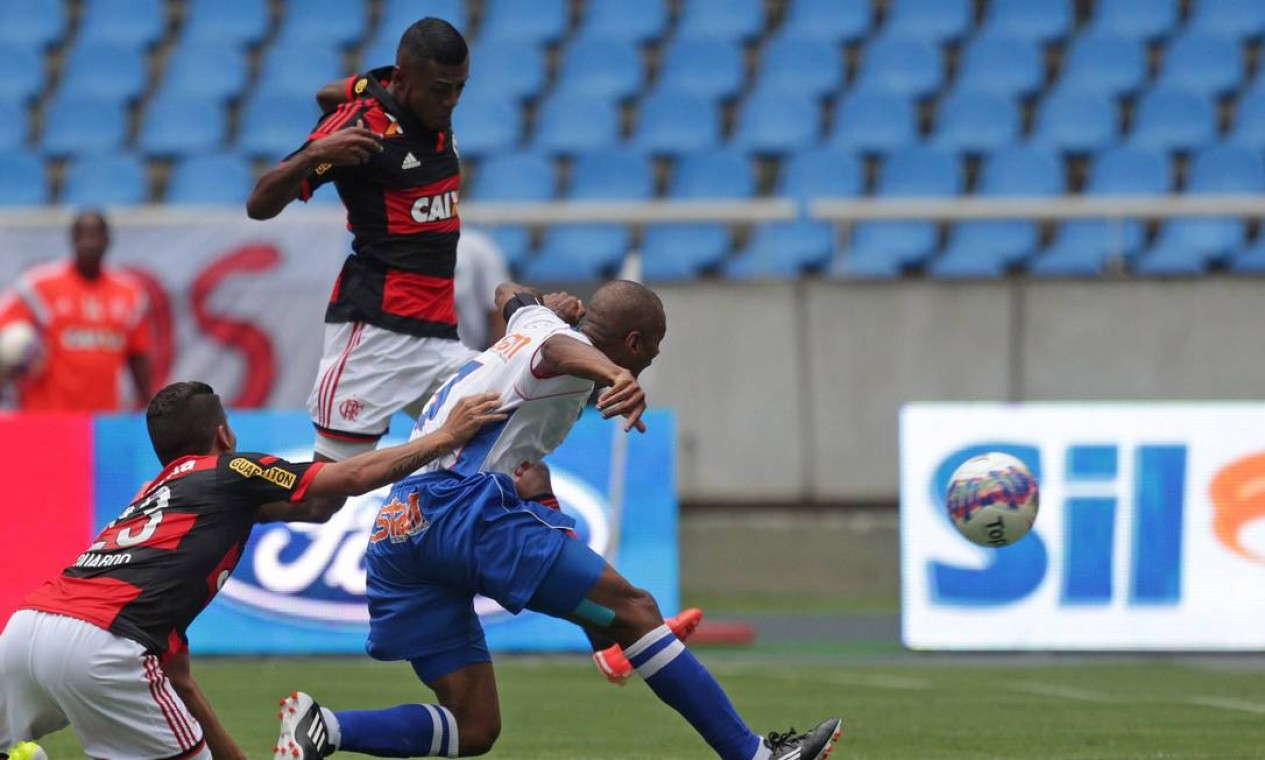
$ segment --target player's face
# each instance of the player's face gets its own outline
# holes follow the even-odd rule
[[[97,216],[88,215],[79,218],[74,225],[71,233],[75,264],[78,269],[86,275],[93,277],[99,274],[104,256],[109,244],[109,230],[104,220]]]
[[[629,333],[625,340],[625,356],[623,362],[617,362],[630,371],[634,376],[638,376],[653,363],[654,359],[658,356],[663,335],[649,335],[645,333],[635,331]]]
[[[468,58],[467,61],[455,66],[445,65],[429,60],[418,66],[401,68],[397,76],[397,92],[402,102],[425,127],[437,131],[450,130],[452,115],[468,79]]]

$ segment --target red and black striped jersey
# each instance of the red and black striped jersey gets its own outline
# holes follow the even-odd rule
[[[381,85],[389,81],[393,68],[387,67],[347,80],[348,100],[323,118],[309,136],[308,143],[358,124],[383,136],[381,153],[374,154],[365,164],[349,166],[318,165],[305,180],[300,197],[306,201],[317,186],[333,181],[347,210],[348,225],[353,235],[353,253],[345,262],[330,299],[325,318],[327,322],[362,321],[405,334],[457,339],[453,279],[460,225],[458,210],[460,175],[458,154],[450,131],[430,132],[409,115],[395,112],[399,105],[374,98],[369,78]]]
[[[217,456],[188,456],[169,464],[69,567],[28,596],[20,607],[74,617],[138,642],[153,654],[187,651],[186,629],[222,587],[237,564],[256,518],[259,506],[269,502],[302,500],[321,463],[292,463],[272,456],[254,453],[229,453]]]

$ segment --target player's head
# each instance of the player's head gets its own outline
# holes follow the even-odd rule
[[[650,365],[658,354],[660,344],[666,332],[666,317],[661,300],[652,290],[638,283],[627,280],[615,280],[602,285],[588,302],[580,330],[613,362],[637,375]]]
[[[95,210],[86,210],[76,215],[70,228],[74,265],[81,274],[90,279],[96,279],[100,274],[103,260],[110,241],[109,226],[103,214]]]
[[[149,403],[146,416],[149,435],[156,454],[163,466],[184,456],[210,454],[235,450],[236,437],[228,425],[226,415],[220,399],[211,386],[203,382],[184,381],[171,384],[159,391]]]
[[[461,33],[448,22],[432,17],[426,17],[416,22],[405,31],[397,49],[396,70],[392,82],[394,96],[427,128],[438,131],[450,129],[452,115],[468,78],[468,47]]]

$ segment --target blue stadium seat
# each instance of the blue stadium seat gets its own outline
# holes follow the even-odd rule
[[[6,152],[22,148],[26,143],[28,132],[28,109],[25,104],[11,100],[0,100],[0,151]]]
[[[427,16],[443,19],[464,33],[469,30],[469,18],[465,0],[385,0],[378,23],[378,33],[392,39],[392,50],[397,43],[404,31],[415,22]]]
[[[542,49],[537,45],[507,41],[478,45],[471,52],[470,57],[477,67],[466,88],[465,97],[476,95],[502,98],[515,101],[535,97],[541,93],[546,83],[546,64]],[[396,43],[394,41],[390,50],[394,51]]]
[[[1139,147],[1165,151],[1187,151],[1215,141],[1217,133],[1216,112],[1211,100],[1198,94],[1174,88],[1156,87],[1140,97],[1134,109],[1133,128],[1129,136],[1129,142]]]
[[[960,222],[951,231],[944,253],[930,264],[928,273],[938,277],[993,277],[1003,275],[1034,250],[1038,242],[1039,228],[1035,222],[1021,220]],[[1026,146],[1010,146],[991,153],[981,165],[977,194],[983,197],[1049,197],[1063,195],[1066,185],[1062,163],[1052,151]]]
[[[625,99],[640,91],[644,78],[643,62],[641,52],[634,43],[615,39],[587,38],[572,42],[567,48],[563,58],[559,78],[558,89],[581,95],[620,99]]]
[[[175,48],[166,66],[161,86],[163,90],[206,99],[220,101],[236,98],[244,89],[249,74],[246,51],[231,45],[204,42],[196,44],[185,43]]]
[[[364,37],[367,27],[367,9],[361,0],[288,0],[285,4],[277,39],[273,42],[290,46],[303,44],[344,48]]]
[[[106,43],[129,47],[148,47],[157,42],[165,32],[167,23],[166,4],[163,0],[87,0],[80,18],[77,44],[94,43]]]
[[[44,153],[53,157],[76,156],[119,151],[123,147],[127,132],[127,114],[123,103],[107,98],[95,98],[88,95],[68,96],[58,93],[46,106],[44,111],[42,148]]]
[[[170,204],[203,205],[239,205],[245,202],[254,184],[254,174],[249,163],[243,157],[230,153],[217,153],[211,155],[193,156],[177,162],[172,168],[165,194],[165,203]]]
[[[525,262],[522,267],[524,278],[531,282],[593,281],[614,271],[630,248],[630,236],[627,226],[611,224],[592,224],[588,225],[559,225],[550,227],[546,230],[539,255]]]
[[[0,45],[0,71],[4,71],[6,75],[0,79],[0,102],[9,103],[29,103],[43,88],[45,80],[44,52],[36,47],[8,43]]]
[[[750,244],[722,265],[722,272],[727,278],[745,280],[794,278],[809,270],[821,268],[832,258],[835,245],[835,231],[832,224],[817,221],[800,220],[792,222],[773,222],[756,224]]]
[[[1253,147],[1259,150],[1265,150],[1265,90],[1258,89],[1239,98],[1236,107],[1235,123],[1229,135],[1228,140],[1234,143]]]
[[[843,80],[844,66],[840,51],[835,43],[818,39],[782,33],[777,36],[762,52],[759,72],[756,78],[758,89],[821,97],[838,88]]]
[[[668,10],[666,0],[639,0],[633,3],[626,0],[590,0],[585,5],[584,15],[579,30],[579,38],[584,39],[592,38],[613,39],[640,44],[660,39],[666,31],[668,20]]]
[[[1154,246],[1137,262],[1136,271],[1145,274],[1195,274],[1203,272],[1214,262],[1225,260],[1244,242],[1246,226],[1242,219],[1229,217],[1173,219],[1161,227]],[[1198,151],[1192,157],[1188,171],[1186,192],[1193,194],[1222,195],[1255,195],[1265,191],[1265,164],[1259,152],[1242,146],[1216,145]]]
[[[271,158],[284,156],[300,148],[316,126],[320,113],[311,93],[305,95],[269,96],[256,94],[246,102],[239,119],[237,146],[243,153],[253,158]]]
[[[1090,28],[1096,31],[1103,31],[1139,40],[1153,40],[1167,36],[1179,26],[1179,0],[1097,0]]]
[[[1072,31],[1074,20],[1073,0],[992,0],[987,6],[987,14],[982,25],[982,34],[1003,34],[1041,43],[1049,43],[1061,40]]]
[[[742,41],[754,38],[765,28],[764,4],[759,0],[691,0],[683,9],[681,17],[678,22],[678,34],[687,37],[710,37],[734,41]]]
[[[26,151],[18,152],[0,152],[0,206],[31,206],[47,204],[49,198],[49,189],[42,160]]]
[[[732,150],[719,149],[686,154],[676,162],[675,173],[668,185],[668,197],[675,199],[749,198],[755,195],[755,173],[751,163],[745,156]]]
[[[723,259],[731,244],[729,226],[718,223],[698,223],[694,224],[661,224],[647,225],[641,247],[643,279],[655,282],[689,280],[714,267]]]
[[[1230,271],[1241,274],[1265,274],[1265,237],[1234,253],[1228,263],[1228,267]]]
[[[258,44],[268,34],[271,16],[268,0],[186,0],[181,41],[186,44],[218,44],[226,46],[241,46]]]
[[[70,97],[86,96],[119,100],[131,100],[138,97],[148,82],[148,74],[140,48],[103,43],[75,44],[70,51],[65,62],[62,82],[58,90],[59,95]]]
[[[377,32],[360,48],[358,60],[357,71],[366,71],[383,66],[394,65],[396,58],[396,54],[402,31],[380,26]],[[480,82],[472,79],[468,84],[468,90],[476,86],[496,87],[497,82]],[[495,48],[495,44],[483,46],[486,48]],[[509,42],[507,44],[517,46],[521,43]]]
[[[1037,92],[1045,80],[1045,67],[1043,55],[1036,42],[1020,37],[990,33],[977,36],[964,47],[959,66],[955,88],[959,92],[971,91],[992,93],[1009,97],[1029,96]]]
[[[818,141],[821,119],[820,101],[813,96],[779,91],[758,90],[745,99],[740,112],[732,142],[738,148],[762,154],[782,154],[813,145]]]
[[[1234,38],[1239,41],[1259,37],[1265,34],[1265,5],[1257,0],[1199,0],[1194,6],[1187,24],[1189,30]]]
[[[1118,137],[1118,117],[1115,104],[1108,96],[1097,93],[1070,91],[1063,87],[1059,87],[1046,97],[1038,109],[1031,141],[1036,144],[1071,153],[1088,153],[1100,150],[1116,142]]]
[[[43,48],[61,39],[66,30],[67,24],[66,4],[62,2],[34,2],[30,0],[0,0],[0,46],[16,45]]]
[[[971,0],[888,0],[885,29],[888,33],[917,38],[936,43],[943,43],[957,40],[964,36],[971,26],[973,10]]]
[[[1105,272],[1112,256],[1127,257],[1135,253],[1143,243],[1144,229],[1138,220],[1088,220],[1063,223],[1059,228],[1052,244],[1029,268],[1033,274],[1043,276],[1096,276]],[[1160,153],[1131,146],[1121,146],[1104,151],[1096,157],[1091,168],[1085,193],[1090,196],[1117,196],[1162,195],[1170,192],[1171,178],[1167,159]]]
[[[638,121],[633,143],[639,148],[653,153],[671,155],[712,147],[719,144],[721,131],[720,112],[710,101],[690,93],[660,89],[647,96],[638,107]]]
[[[299,41],[278,41],[269,46],[263,58],[258,80],[253,89],[255,93],[265,93],[273,97],[284,95],[301,95],[312,99],[317,89],[329,82],[347,76],[341,52],[335,48],[324,45],[306,45]]]
[[[521,225],[498,225],[500,226],[482,228],[495,242],[500,249],[511,269],[517,271],[518,267],[526,260],[531,244],[531,232],[529,228]]]
[[[60,200],[62,204],[76,206],[121,206],[142,204],[149,199],[148,182],[143,162],[129,152],[87,156],[72,162],[67,166]]]
[[[701,38],[685,38],[678,36],[665,47],[660,67],[660,80],[659,89],[685,92],[713,100],[731,98],[738,94],[745,77],[743,55],[740,46],[732,41]]]
[[[482,201],[551,201],[556,195],[556,182],[553,161],[538,153],[520,152],[489,157],[479,164],[472,190],[472,197]]]
[[[586,154],[577,157],[572,167],[567,197],[578,200],[641,200],[650,198],[654,191],[654,178],[650,161],[643,153],[627,150],[613,150]]]
[[[873,23],[873,12],[870,0],[795,0],[790,5],[783,23],[784,33],[802,37],[814,38],[833,43],[853,42],[866,37]]]
[[[619,140],[620,116],[617,105],[608,99],[563,92],[557,92],[545,99],[537,112],[534,141],[535,147],[555,153],[564,154],[594,151],[614,146]]]
[[[833,120],[833,130],[829,142],[836,148],[867,153],[883,154],[917,141],[917,118],[912,100],[908,96],[875,90],[850,93],[838,101]]]
[[[1197,32],[1183,34],[1170,41],[1165,50],[1164,63],[1157,80],[1157,86],[1180,88],[1206,96],[1222,96],[1238,88],[1244,77],[1243,53],[1237,41],[1229,37]]]
[[[513,150],[521,137],[520,110],[516,104],[504,98],[481,93],[477,96],[463,97],[453,115],[453,128],[462,155],[477,157],[493,153]]]
[[[775,190],[775,195],[794,198],[804,202],[821,197],[851,197],[860,195],[863,190],[863,167],[852,153],[834,149],[809,149],[793,154],[783,161]]]
[[[1141,88],[1147,77],[1147,55],[1144,45],[1138,40],[1108,34],[1091,32],[1079,35],[1070,44],[1064,58],[1063,70],[1059,81],[1060,89],[1115,95],[1126,95],[1134,93]]]
[[[219,103],[195,96],[187,96],[182,93],[168,89],[148,104],[137,142],[138,149],[148,157],[175,157],[208,152],[223,147],[227,134],[225,112]]]
[[[974,91],[959,91],[950,94],[940,102],[934,137],[935,144],[942,149],[961,153],[976,154],[992,151],[1013,143],[1019,134],[1020,116],[1017,104],[1009,98],[991,93]]]
[[[883,36],[870,42],[866,47],[854,90],[879,90],[912,97],[926,97],[938,90],[944,77],[943,62],[939,51],[926,41],[910,38]]]
[[[540,45],[557,42],[569,28],[570,4],[564,0],[534,0],[529,3],[518,0],[489,0],[484,6],[484,13],[479,36],[480,42],[508,40]]]
[[[830,269],[833,275],[845,274],[856,277],[875,277],[896,276],[905,268],[919,264],[931,254],[937,243],[938,231],[936,223],[928,221],[859,222],[853,229],[847,256]],[[893,152],[886,160],[878,182],[877,195],[890,198],[909,197],[951,197],[961,192],[962,178],[960,163],[952,154],[930,147],[915,145]]]

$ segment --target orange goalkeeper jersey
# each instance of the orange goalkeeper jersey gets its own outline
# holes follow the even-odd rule
[[[21,276],[12,291],[0,297],[0,324],[25,318],[40,328],[47,356],[43,371],[19,383],[20,408],[25,411],[112,411],[120,409],[119,377],[128,357],[149,352],[151,340],[147,319],[147,299],[142,289],[124,274],[104,270],[98,280],[87,280],[68,262],[36,267]]]

